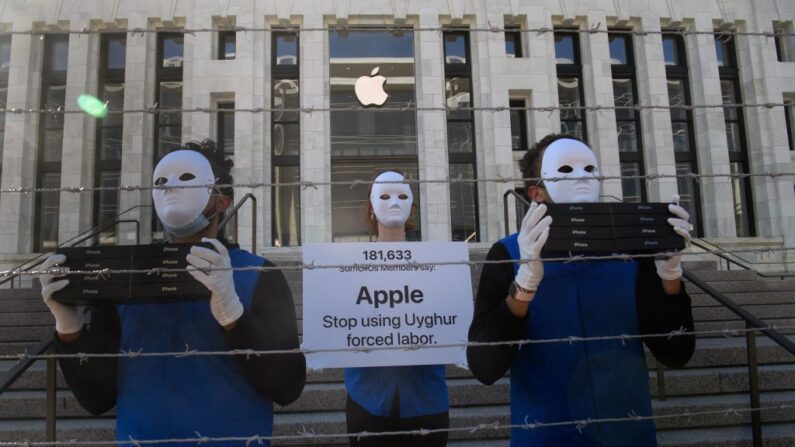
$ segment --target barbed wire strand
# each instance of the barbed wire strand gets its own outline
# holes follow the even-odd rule
[[[160,185],[81,186],[42,187],[26,187],[22,186],[0,189],[0,194],[9,193],[20,193],[24,194],[54,192],[79,193],[101,191],[140,191],[209,188],[246,188],[250,189],[263,188],[293,187],[316,189],[323,186],[348,186],[352,189],[357,186],[368,186],[372,184],[372,180],[354,179],[356,180],[332,181],[257,182],[240,182],[232,184],[201,184],[170,186]],[[620,175],[603,175],[593,176],[587,178],[603,181],[635,179],[651,181],[669,179],[690,179],[694,180],[726,178],[731,179],[795,177],[795,172],[758,172],[756,173],[720,173],[704,174],[698,173],[664,174]],[[441,179],[409,179],[378,182],[386,184],[396,183],[405,184],[468,184],[491,183],[520,183],[554,182],[577,181],[582,177],[551,177],[547,178],[537,177],[520,178],[506,177],[484,178],[466,178],[460,177]]]
[[[124,359],[172,357],[176,358],[199,357],[243,357],[294,354],[302,354],[306,355],[317,354],[356,352],[367,353],[381,351],[416,351],[426,349],[442,349],[476,347],[523,347],[529,345],[567,344],[616,341],[626,345],[628,341],[652,339],[669,339],[685,336],[707,336],[729,338],[743,336],[748,333],[762,332],[768,330],[777,330],[795,329],[795,325],[770,325],[759,328],[728,328],[688,332],[683,328],[663,333],[631,335],[627,334],[587,337],[575,336],[547,339],[525,339],[489,342],[470,341],[457,343],[433,344],[413,344],[397,346],[349,347],[343,348],[298,348],[275,350],[240,349],[223,351],[205,351],[195,350],[186,345],[185,351],[171,352],[126,351],[114,353],[70,353],[40,354],[36,355],[25,353],[0,355],[0,360],[36,360],[59,359],[77,359],[83,362],[93,358],[120,358]]]
[[[738,108],[768,108],[789,107],[793,105],[785,102],[700,104],[692,105],[681,104],[665,105],[624,105],[568,106],[564,105],[554,106],[459,106],[412,106],[410,101],[407,106],[396,107],[392,106],[373,108],[353,105],[349,106],[325,107],[281,108],[264,107],[220,109],[216,108],[161,108],[156,106],[134,109],[125,109],[119,110],[105,109],[108,115],[143,114],[220,113],[303,113],[310,114],[318,112],[359,112],[363,111],[379,113],[388,112],[406,112],[410,111],[429,112],[490,112],[494,113],[506,111],[550,112],[559,111],[599,111],[614,110],[618,111],[667,110],[727,109]],[[82,110],[57,107],[40,109],[32,108],[0,108],[0,113],[13,114],[49,114],[56,115],[87,114]]]
[[[748,413],[788,410],[795,407],[789,404],[781,404],[755,407],[725,407],[719,409],[646,416],[637,414],[634,410],[630,409],[625,417],[593,418],[554,422],[529,422],[526,418],[525,423],[515,424],[504,424],[497,420],[492,422],[466,426],[431,429],[420,429],[377,432],[333,433],[318,433],[305,429],[293,435],[263,435],[216,437],[202,436],[198,429],[194,438],[153,439],[149,440],[130,438],[125,440],[83,441],[74,439],[61,441],[0,441],[0,447],[50,447],[68,445],[95,446],[113,446],[122,445],[139,447],[146,445],[171,444],[205,444],[225,442],[241,442],[248,446],[261,444],[267,441],[283,441],[312,439],[316,440],[346,438],[373,438],[389,436],[426,436],[438,433],[465,433],[472,434],[480,432],[515,429],[528,430],[537,430],[546,428],[574,426],[580,433],[589,426],[597,424],[656,421],[684,418],[691,419],[697,416],[722,416],[726,419]]]
[[[526,27],[502,27],[498,26],[480,27],[447,26],[439,27],[415,27],[384,24],[380,25],[360,25],[332,24],[324,27],[278,26],[253,27],[229,26],[190,28],[173,26],[153,28],[123,28],[103,30],[91,29],[87,26],[81,29],[55,29],[49,28],[5,31],[0,34],[41,36],[55,34],[88,35],[123,32],[135,36],[155,33],[182,33],[192,35],[203,33],[213,33],[221,31],[250,32],[285,32],[289,33],[316,32],[376,31],[381,32],[427,32],[440,33],[451,31],[502,33],[508,32],[531,33],[539,35],[558,32],[565,33],[594,34],[615,34],[645,36],[652,35],[709,35],[725,38],[740,36],[773,38],[782,37],[794,37],[795,33],[784,30],[768,31],[709,30],[668,29],[654,30],[618,29],[602,28],[601,22],[590,27],[584,28]]]
[[[231,267],[210,266],[201,270],[208,272],[215,271],[249,271],[260,272],[275,271],[319,270],[330,269],[334,270],[349,269],[360,271],[430,270],[430,267],[445,266],[470,266],[531,263],[536,261],[569,263],[576,262],[613,260],[655,259],[675,253],[682,256],[699,256],[715,254],[723,254],[732,255],[753,253],[762,254],[795,251],[795,247],[767,247],[769,248],[727,249],[692,251],[663,250],[657,253],[595,255],[578,255],[563,257],[543,257],[537,258],[494,260],[471,260],[423,262],[412,261],[397,263],[365,263],[331,264],[300,263],[284,265],[274,265]],[[71,275],[100,276],[114,274],[141,274],[154,275],[162,273],[181,273],[190,272],[188,268],[172,268],[158,267],[146,269],[112,269],[108,268],[84,270],[55,267],[49,269],[39,270],[10,269],[0,271],[0,278],[11,276],[38,276],[47,275],[66,276]]]

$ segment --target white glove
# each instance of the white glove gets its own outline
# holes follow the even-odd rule
[[[213,268],[231,268],[231,261],[226,247],[216,239],[203,238],[201,242],[207,242],[213,245],[217,251],[194,245],[185,259],[190,264],[187,268],[189,274],[208,288],[211,293],[210,307],[212,314],[221,326],[226,326],[238,320],[245,311],[235,289],[232,270],[207,270]]]
[[[544,270],[540,255],[542,249],[548,238],[550,225],[553,221],[551,216],[544,217],[547,210],[546,205],[534,202],[530,207],[523,220],[518,239],[520,253],[522,260],[533,259],[533,261],[521,263],[514,280],[522,288],[535,291],[543,278]]]
[[[83,317],[83,313],[74,306],[66,305],[52,300],[53,294],[65,288],[69,283],[69,279],[54,280],[63,276],[61,275],[45,274],[39,277],[41,288],[41,294],[45,304],[53,315],[56,321],[55,328],[58,333],[66,335],[75,333],[80,331],[84,323]],[[65,255],[60,254],[56,254],[48,257],[39,267],[40,270],[48,270],[59,265],[64,263],[66,259]]]
[[[689,246],[691,239],[690,231],[692,231],[692,224],[689,223],[689,213],[679,205],[680,195],[674,195],[672,199],[673,204],[669,204],[669,211],[679,218],[669,218],[668,223],[672,226],[675,233],[682,237],[685,241],[685,249]],[[665,259],[655,260],[655,264],[658,276],[664,280],[674,280],[678,279],[682,276],[681,255],[677,253]]]

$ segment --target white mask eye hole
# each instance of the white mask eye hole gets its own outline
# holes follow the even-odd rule
[[[194,175],[190,173],[182,173],[184,174],[180,175],[179,180],[184,181],[188,181],[196,178],[195,175]]]
[[[379,198],[382,200],[389,200],[390,196],[389,194],[382,194]]]
[[[408,199],[408,195],[406,194],[401,194],[398,196],[400,200],[406,200]]]
[[[565,166],[561,166],[558,170],[558,172],[563,173],[569,173],[573,172],[573,168],[572,167],[568,165],[563,165]]]
[[[596,168],[594,165],[589,165],[585,167],[585,171],[589,173],[593,173],[596,172],[597,169]]]
[[[159,177],[159,178],[155,180],[154,184],[157,186],[161,186],[167,183],[167,179],[164,177]]]

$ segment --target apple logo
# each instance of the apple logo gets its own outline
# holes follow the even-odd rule
[[[385,103],[389,95],[385,92],[383,87],[386,82],[386,77],[378,75],[380,67],[375,67],[371,72],[370,76],[362,76],[357,79],[354,86],[355,93],[358,100],[365,107],[372,105],[381,106]]]

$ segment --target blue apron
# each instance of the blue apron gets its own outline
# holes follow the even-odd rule
[[[117,440],[122,441],[149,439],[170,439],[203,437],[237,437],[258,435],[271,436],[273,420],[273,403],[263,396],[247,380],[238,359],[229,355],[179,358],[169,357],[119,358],[117,409]],[[212,315],[208,301],[178,303],[121,305],[116,307],[121,323],[121,351],[166,352],[191,350],[210,351],[225,351],[230,350],[223,336],[222,329]],[[260,271],[234,271],[235,289],[245,309],[249,311]],[[237,249],[229,249],[232,267],[262,266],[265,259]],[[245,445],[241,442],[212,443],[215,446]]]
[[[345,385],[351,399],[373,415],[385,417],[390,416],[390,411],[396,392],[399,399],[399,418],[408,418],[443,413],[449,410],[448,394],[445,379],[445,369],[443,365],[421,365],[415,366],[353,368],[345,368]]]
[[[526,345],[518,351],[511,370],[511,423],[515,424],[613,418],[626,418],[631,415],[652,416],[648,384],[649,379],[642,342],[638,340],[614,341],[600,341]],[[549,339],[570,337],[590,337],[638,334],[635,292],[638,264],[632,261],[572,262],[571,263],[545,262],[543,279],[530,306],[526,335],[527,339]],[[657,446],[654,421],[631,421],[616,423],[594,423],[528,430],[512,429],[511,446],[621,446],[632,447]],[[502,240],[512,259],[521,260],[516,233]]]

